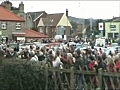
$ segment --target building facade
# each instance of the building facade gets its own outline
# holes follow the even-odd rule
[[[54,38],[56,34],[57,35],[67,35],[67,38],[71,37],[71,33],[72,25],[71,25],[69,20],[66,15],[67,14],[62,13],[58,13],[56,14],[49,14],[45,17],[47,18],[41,18],[39,22],[37,28],[38,26],[38,30],[39,32],[49,36],[50,38]],[[56,31],[61,31],[59,33]]]
[[[0,7],[0,11],[3,13],[0,13],[0,36],[2,37],[7,36],[11,39],[13,39],[13,33],[18,33],[19,34],[24,33],[25,23],[24,19],[23,19],[19,17],[15,14],[6,9],[1,6]]]
[[[13,22],[9,21],[0,21],[1,25],[0,30],[1,28],[1,36],[6,36],[6,35],[10,38],[12,39],[13,37],[13,35],[15,32],[19,34],[20,33],[24,33],[24,31],[25,25],[24,27],[25,23],[24,22],[20,22],[16,21]]]
[[[105,23],[105,37],[110,38],[118,38],[120,35],[120,17],[116,17],[110,20],[107,20]]]

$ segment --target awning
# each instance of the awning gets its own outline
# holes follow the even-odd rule
[[[25,40],[25,37],[17,37],[17,40]]]
[[[21,32],[12,32],[12,35],[16,37],[25,37],[25,34],[27,33]]]

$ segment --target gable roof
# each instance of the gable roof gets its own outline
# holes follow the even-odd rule
[[[51,23],[49,18],[42,18],[43,24],[46,26],[50,26]]]
[[[29,29],[25,29],[25,34],[26,32],[25,37],[32,38],[47,38],[49,36],[39,33],[41,32],[37,32]]]
[[[37,27],[42,26],[46,26],[43,21],[43,17],[42,19],[41,17],[38,23]]]
[[[0,16],[0,20],[5,21],[22,21],[23,23],[24,19],[23,19],[10,11],[1,6],[0,7],[0,13],[1,11]]]
[[[114,17],[114,18],[106,20],[105,22],[120,22],[120,17]]]
[[[41,14],[46,13],[45,11],[42,11],[38,12],[29,12],[26,14],[30,14],[31,17],[33,21],[41,15]]]
[[[45,17],[47,18],[42,18],[42,20],[45,26],[57,26],[57,25],[61,19],[64,14],[65,13],[59,13],[55,14],[49,14]],[[38,26],[40,26],[39,23]]]
[[[55,14],[51,14],[47,15],[46,19],[47,17],[49,20],[49,22],[48,23],[53,26],[57,26],[57,25],[61,19],[64,14],[65,13],[57,13]]]

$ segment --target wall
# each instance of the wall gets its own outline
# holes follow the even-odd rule
[[[67,18],[66,14],[64,14],[61,19],[57,25],[58,26],[70,26],[72,29],[72,27],[70,23],[68,18]]]
[[[26,14],[25,23],[26,28],[31,29],[35,26],[34,25],[32,21],[29,17],[29,15],[27,16]]]
[[[70,34],[71,27],[69,26],[64,26],[65,28],[65,36],[66,34],[68,39],[71,35]]]
[[[59,23],[58,22],[57,26],[64,26],[65,28],[65,36],[66,34],[68,39],[71,35],[70,34],[70,33],[72,26],[70,23],[69,19],[67,18],[66,14],[64,14],[61,19]]]
[[[47,13],[43,13],[36,21],[34,25],[36,26],[34,27],[37,27],[39,22],[41,18],[45,18],[47,15]]]
[[[2,29],[0,26],[0,29],[2,31],[2,35],[0,36],[4,36],[8,35],[11,39],[12,37],[12,32],[24,32],[25,24],[24,22],[12,22],[8,21],[6,22],[7,24],[7,29],[6,30],[2,30]],[[21,23],[21,30],[16,30],[16,23]],[[1,23],[6,21],[0,21],[0,25],[1,26]]]
[[[108,33],[119,33],[120,31],[120,22],[105,22],[105,37],[109,38],[108,37]],[[111,31],[110,29],[110,25],[116,25],[116,30],[115,31]]]

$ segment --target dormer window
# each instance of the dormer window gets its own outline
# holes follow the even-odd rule
[[[16,30],[20,30],[21,28],[21,24],[20,23],[16,23]]]
[[[5,22],[1,22],[3,23],[1,25],[3,26],[1,26],[2,30],[6,30],[7,28],[7,26]]]
[[[53,22],[53,19],[51,19],[51,22]]]
[[[50,22],[53,22],[53,19],[50,19]]]

